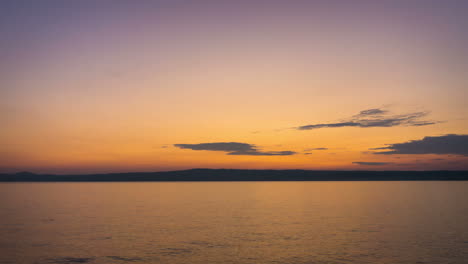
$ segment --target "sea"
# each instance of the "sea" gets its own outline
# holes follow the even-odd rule
[[[240,263],[262,264],[349,263],[425,263],[468,264],[468,182],[430,181],[375,181],[310,182],[124,182],[0,183],[0,264],[84,263],[101,264],[116,263],[219,264]]]

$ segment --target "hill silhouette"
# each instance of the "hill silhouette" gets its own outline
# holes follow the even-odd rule
[[[36,174],[28,172],[23,172],[15,174],[0,174],[0,182],[89,182],[102,181],[106,182],[119,181],[450,181],[463,181],[468,180],[468,171],[333,171],[325,170],[321,171],[313,170],[256,170],[234,169],[192,169],[188,170],[157,172],[139,172],[96,174],[67,175],[45,174]]]

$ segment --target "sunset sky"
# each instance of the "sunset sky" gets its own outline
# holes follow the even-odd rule
[[[172,170],[194,168],[315,169],[362,170],[411,170],[468,169],[468,1],[445,0],[343,1],[182,1],[13,1],[0,1],[0,172],[81,173]]]

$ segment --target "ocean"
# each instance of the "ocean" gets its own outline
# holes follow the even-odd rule
[[[294,264],[319,263],[468,263],[468,182],[429,181],[389,182],[311,182],[162,182],[0,183],[0,263],[96,263],[166,263],[170,264],[245,263],[259,264],[268,263]]]

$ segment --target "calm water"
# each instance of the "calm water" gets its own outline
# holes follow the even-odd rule
[[[236,263],[468,263],[468,182],[205,182],[170,183],[147,182],[141,183],[14,183],[0,184],[0,231],[0,263]]]

